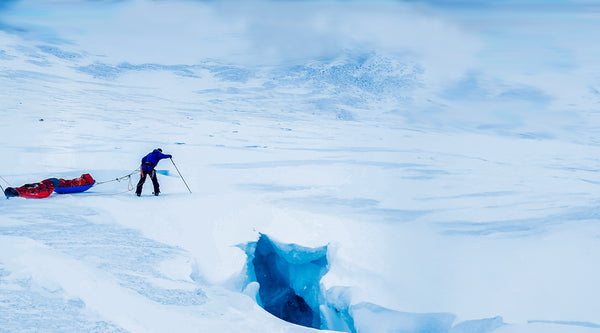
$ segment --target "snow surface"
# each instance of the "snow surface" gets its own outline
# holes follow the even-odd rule
[[[173,158],[192,191],[190,195],[170,160],[158,163],[162,195],[154,198],[149,181],[140,199],[130,191],[139,177],[99,184],[83,194],[57,195],[41,200],[15,198],[0,201],[0,332],[308,332],[316,329],[291,324],[266,312],[252,261],[253,249],[262,233],[274,242],[279,272],[314,311],[318,307],[320,328],[353,332],[597,332],[600,328],[600,243],[598,185],[600,74],[598,5],[589,1],[411,1],[407,2],[315,1],[148,1],[20,0],[0,2],[0,112],[2,155],[0,186],[18,186],[51,177],[74,178],[88,172],[102,183],[134,172],[144,154],[159,146]]]

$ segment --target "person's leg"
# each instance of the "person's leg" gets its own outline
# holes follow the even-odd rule
[[[147,173],[143,171],[141,171],[141,174],[140,179],[137,185],[136,191],[136,195],[139,196],[140,196],[142,191],[143,185],[146,179]]]
[[[157,195],[160,193],[159,184],[157,179],[156,172],[154,169],[151,173],[151,178],[154,188],[154,194]]]

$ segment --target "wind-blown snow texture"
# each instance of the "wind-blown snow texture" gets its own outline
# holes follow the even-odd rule
[[[597,332],[600,326],[600,238],[598,202],[600,73],[598,36],[600,7],[591,1],[543,1],[273,1],[255,2],[155,1],[15,0],[0,2],[0,62],[1,186],[18,186],[52,177],[71,179],[88,172],[101,183],[83,194],[55,195],[43,200],[10,199],[0,201],[0,331],[203,332],[303,332],[323,329],[350,332]],[[190,195],[170,160],[158,163],[162,195],[154,198],[148,183],[139,199],[130,190],[139,178],[111,181],[135,171],[142,156],[158,146],[171,155],[192,191]]]

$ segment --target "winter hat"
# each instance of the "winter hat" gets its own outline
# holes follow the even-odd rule
[[[161,148],[157,148],[158,151],[162,153],[162,149]]]

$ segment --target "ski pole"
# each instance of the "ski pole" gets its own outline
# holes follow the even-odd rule
[[[2,193],[4,193],[6,197],[6,199],[8,199],[8,195],[7,197],[4,191],[4,189],[0,184],[0,188],[2,191]]]
[[[175,164],[172,158],[172,156],[170,159],[173,164],[175,167],[182,180],[190,193],[192,193],[192,192],[187,184],[185,180],[181,174],[179,170]]]

